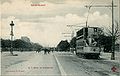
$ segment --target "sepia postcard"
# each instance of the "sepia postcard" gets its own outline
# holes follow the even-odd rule
[[[0,71],[1,76],[120,76],[120,0],[0,0],[1,3],[0,6],[0,58],[1,62]]]

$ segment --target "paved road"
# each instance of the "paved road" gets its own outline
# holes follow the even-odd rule
[[[42,75],[47,76],[49,75],[54,76],[52,75],[57,76],[61,75],[60,71],[59,70],[58,65],[53,54],[47,55],[42,54],[44,53],[36,53],[34,52],[29,55],[30,59],[29,58],[23,61],[24,62],[20,62],[16,60],[15,61],[15,62],[19,62],[17,64],[15,64],[11,65],[6,68],[3,67],[2,70],[2,75],[5,76],[10,75],[15,76],[13,75],[22,76],[20,75],[24,76],[22,75],[28,76],[28,75],[32,76],[35,75],[44,76]],[[12,57],[12,59],[14,58],[16,57]],[[2,61],[5,63],[3,59]],[[14,62],[14,60],[12,61]],[[2,65],[4,65],[3,63]]]
[[[61,64],[64,70],[67,75],[76,76],[119,76],[120,74],[120,63],[113,62],[102,59],[87,59],[79,58],[76,56],[70,53],[66,53],[65,52],[61,53],[57,53],[55,54],[57,58]],[[114,73],[111,69],[114,65],[117,69],[116,73],[115,71]]]
[[[119,68],[120,63],[113,62],[102,59],[97,60],[89,59],[78,58],[78,57],[71,53],[65,52],[55,52],[50,54],[44,55],[43,52],[39,53],[31,52],[33,53],[23,53],[16,57],[7,56],[3,56],[2,59],[3,64],[2,65],[2,74],[5,74],[2,76],[9,75],[25,75],[25,76],[29,75],[34,76],[32,75],[43,76],[49,76],[47,75],[54,76],[119,76],[120,70],[120,66]],[[115,71],[114,73],[111,69],[114,65],[117,69],[116,73]],[[18,63],[14,64],[10,65],[10,62],[7,61],[11,60],[12,59],[14,63],[16,62]],[[9,64],[9,66],[6,67],[8,68],[5,68],[6,64],[8,65]],[[8,62],[8,63],[5,63],[5,61]]]

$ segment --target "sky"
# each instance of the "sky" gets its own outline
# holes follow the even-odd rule
[[[88,16],[88,25],[91,26],[97,26],[102,28],[105,30],[111,27],[111,8],[103,7],[98,7],[100,8],[93,7],[91,8],[89,13],[88,12],[88,8],[85,8],[85,5],[111,5],[111,0],[1,0],[0,10],[1,12],[1,19],[0,23],[1,25],[0,30],[1,28],[1,38],[10,39],[10,25],[11,21],[13,21],[15,25],[14,28],[14,39],[18,39],[22,37],[20,36],[25,36],[29,37],[32,42],[40,43],[41,45],[46,46],[55,46],[62,40],[70,40],[71,38],[71,34],[64,34],[66,33],[70,33],[74,32],[74,36],[75,34],[75,32],[83,26],[84,26]],[[120,8],[119,5],[120,4],[118,1],[120,0],[114,0],[115,5],[117,5],[118,6],[114,8],[114,16],[115,20],[119,21],[119,13],[118,9]],[[32,4],[38,4],[41,6],[32,6]],[[67,25],[77,25],[72,27],[67,27]],[[75,27],[77,26],[82,26],[80,27]]]

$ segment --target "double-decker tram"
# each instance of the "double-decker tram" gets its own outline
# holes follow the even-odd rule
[[[97,39],[99,39],[99,35],[102,31],[101,28],[97,27],[83,27],[83,28],[78,31],[77,30],[76,37],[76,55],[77,55],[87,58],[92,58],[90,57],[95,58],[99,58],[100,52],[99,44],[99,40]]]

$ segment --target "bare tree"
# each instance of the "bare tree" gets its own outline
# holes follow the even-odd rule
[[[111,46],[112,50],[111,52],[112,52],[111,56],[111,60],[115,60],[115,45],[116,41],[120,39],[120,26],[118,22],[116,20],[114,26],[114,31],[113,33],[111,29],[113,28],[108,29],[108,31],[107,35],[111,37],[112,39],[112,48]]]
[[[119,21],[115,21],[114,28],[114,34],[115,42],[120,39],[120,26],[118,22]],[[106,32],[107,35],[112,37],[112,30],[111,29],[113,28],[109,27],[107,30],[107,34]]]

